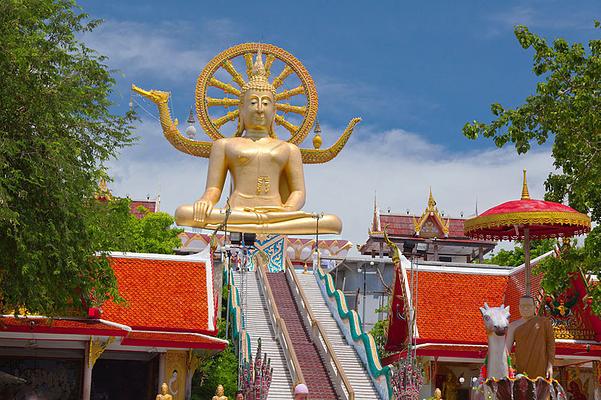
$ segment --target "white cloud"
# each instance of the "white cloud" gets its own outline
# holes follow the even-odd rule
[[[440,210],[451,216],[459,216],[462,211],[466,217],[474,213],[477,199],[480,212],[504,201],[520,198],[522,169],[527,168],[531,195],[536,199],[544,196],[544,180],[553,167],[550,152],[535,149],[524,156],[518,156],[512,148],[464,152],[453,152],[443,146],[430,143],[417,134],[399,129],[377,132],[359,124],[354,135],[340,155],[326,165],[305,165],[307,196],[306,211],[332,213],[339,215],[345,224],[342,237],[359,244],[367,240],[366,232],[371,220],[374,191],[377,191],[378,203],[383,213],[390,207],[393,212],[402,212],[421,213],[426,205],[428,191],[431,186]],[[175,151],[161,135],[158,122],[144,122],[138,130],[141,141],[138,145],[124,151],[120,159],[111,164],[110,171],[116,180],[111,186],[115,195],[129,195],[136,198],[161,194],[161,209],[172,214],[178,205],[192,202],[203,193],[208,160],[195,158]],[[332,128],[324,126],[324,133],[335,132]]]
[[[164,22],[155,25],[126,21],[110,20],[101,25],[98,29],[85,35],[84,39],[87,45],[102,54],[108,56],[108,64],[113,68],[118,69],[126,75],[136,76],[147,73],[153,74],[161,78],[176,81],[183,79],[181,74],[195,76],[200,72],[199,68],[203,66],[216,54],[224,48],[223,42],[229,42],[236,36],[236,32],[233,28],[233,24],[227,19],[202,21],[197,27],[185,22]],[[190,36],[202,37],[203,40],[189,41]]]
[[[565,29],[572,30],[591,29],[593,25],[593,16],[589,13],[569,3],[565,3],[562,7],[563,9],[555,7],[551,9],[543,7],[547,4],[542,4],[537,7],[518,5],[491,15],[487,18],[492,22],[487,27],[487,36],[493,37],[513,29],[517,25],[524,25],[531,29],[552,29],[555,31]]]

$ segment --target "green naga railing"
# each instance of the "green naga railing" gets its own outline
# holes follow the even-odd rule
[[[246,332],[244,319],[239,305],[240,303],[240,298],[238,290],[234,285],[233,272],[226,261],[224,265],[224,283],[230,287],[228,296],[229,310],[229,314],[231,322],[231,329],[232,339],[242,347],[238,350],[243,360],[250,363],[252,351],[250,335]]]
[[[359,355],[363,351],[365,355],[365,361],[368,370],[372,378],[376,384],[376,388],[381,387],[378,382],[385,378],[385,393],[379,393],[388,399],[391,399],[393,395],[392,386],[392,371],[389,366],[382,366],[380,360],[375,341],[370,333],[363,332],[360,316],[355,311],[348,308],[345,297],[342,291],[336,289],[332,277],[328,274],[319,266],[316,272],[320,284],[330,299],[330,304],[336,303],[336,307],[339,319],[344,322],[346,319],[350,328],[350,333],[355,345],[360,347]]]

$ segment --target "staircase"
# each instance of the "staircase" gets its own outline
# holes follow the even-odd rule
[[[311,342],[310,337],[301,319],[298,309],[287,281],[285,273],[271,273],[267,274],[268,279],[273,295],[277,302],[277,306],[280,316],[285,322],[291,339],[310,394],[310,399],[336,400],[338,397],[334,389],[328,373],[315,345]],[[321,299],[321,292],[319,296]]]
[[[244,309],[246,328],[251,337],[252,355],[255,356],[258,343],[258,338],[261,338],[262,349],[271,360],[271,364],[273,368],[273,375],[268,397],[268,400],[290,400],[292,397],[292,382],[284,356],[269,322],[267,307],[259,285],[257,277],[257,272],[246,272],[244,276],[246,293],[245,309]],[[243,291],[241,285],[241,279],[240,272],[234,272],[234,285],[238,288],[242,303]]]
[[[311,273],[306,274],[300,270],[296,270],[296,275],[303,288],[305,295],[311,301],[310,306],[315,317],[325,330],[329,340],[333,347],[337,357],[341,364],[345,373],[352,385],[356,400],[379,399],[380,397],[373,384],[368,372],[365,368],[361,360],[352,346],[348,344],[336,321],[333,317],[324,299],[318,283],[315,276]]]

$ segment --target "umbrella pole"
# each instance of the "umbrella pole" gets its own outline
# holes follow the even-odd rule
[[[525,268],[525,296],[531,296],[531,276],[530,253],[530,246],[529,227],[526,226],[524,229],[524,246]]]

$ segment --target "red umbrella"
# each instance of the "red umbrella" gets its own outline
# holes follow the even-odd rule
[[[571,237],[585,233],[590,230],[591,222],[590,217],[577,211],[570,207],[556,202],[530,199],[526,179],[526,170],[524,170],[523,186],[521,199],[509,201],[496,206],[477,216],[466,220],[464,226],[465,234],[469,237],[488,240],[524,240],[526,293],[530,295],[531,288],[530,277],[530,240],[560,237]]]

